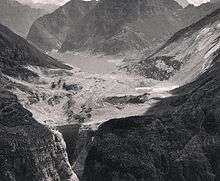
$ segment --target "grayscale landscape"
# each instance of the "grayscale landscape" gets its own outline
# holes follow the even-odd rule
[[[0,181],[220,181],[220,175],[220,0],[89,0],[0,0]]]

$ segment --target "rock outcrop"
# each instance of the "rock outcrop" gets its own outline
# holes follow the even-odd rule
[[[78,179],[72,170],[68,160],[64,141],[60,133],[56,131],[52,131],[38,123],[37,121],[32,118],[32,114],[21,106],[16,97],[9,92],[1,89],[0,94],[0,163],[0,180],[5,181],[23,181],[27,180],[38,181],[50,180],[71,181],[77,181]]]
[[[220,179],[220,159],[219,155],[220,151],[220,119],[219,115],[220,109],[219,105],[220,89],[220,47],[214,49],[212,56],[210,65],[201,75],[191,82],[173,91],[172,96],[161,100],[150,109],[142,116],[124,118],[112,120],[102,124],[96,133],[85,163],[85,167],[82,179],[84,181],[92,181],[96,180],[103,181],[121,180],[132,181],[212,181],[216,181]],[[177,33],[168,43],[170,45],[177,39],[181,45],[189,35],[194,35],[196,31],[207,31],[207,25],[212,30],[219,31],[218,26],[220,15],[220,9],[216,11],[198,23],[191,26]],[[215,36],[217,32],[205,33]],[[215,42],[220,42],[218,36]],[[183,51],[178,54],[185,53]]]

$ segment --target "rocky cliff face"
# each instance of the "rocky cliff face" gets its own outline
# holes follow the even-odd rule
[[[1,159],[0,168],[0,177],[2,181],[25,181],[32,180],[41,181],[45,180],[76,181],[78,180],[75,174],[74,174],[68,161],[65,145],[62,137],[59,133],[55,131],[53,132],[47,128],[38,123],[32,118],[32,114],[28,111],[23,108],[18,102],[17,98],[9,92],[1,89],[0,96],[0,144],[1,148],[0,161]]]
[[[44,50],[60,49],[61,46],[66,37],[67,30],[68,32],[70,28],[71,28],[75,29],[82,17],[83,17],[95,6],[96,2],[92,1],[72,0],[52,13],[44,16],[35,21],[32,26],[27,37],[28,40],[32,41],[35,45]]]
[[[220,179],[220,159],[219,155],[220,147],[219,103],[220,87],[220,78],[219,74],[220,68],[220,62],[219,47],[213,44],[213,52],[211,60],[211,64],[202,74],[189,84],[172,91],[172,96],[161,100],[156,104],[142,116],[124,118],[111,120],[101,125],[96,133],[94,140],[87,157],[82,181],[91,181],[95,180],[104,181],[120,180],[139,181],[204,181],[216,181]],[[186,40],[189,35],[193,35],[197,32],[205,31],[210,35],[209,40],[213,35],[215,38],[215,42],[219,42],[219,35],[215,37],[216,34],[210,30],[218,31],[220,10],[217,10],[197,24],[181,31],[173,38],[168,42],[169,46],[178,39],[180,44]],[[209,42],[205,41],[201,45],[209,46]],[[183,50],[178,55],[184,54]],[[197,38],[201,38],[201,34]],[[210,54],[207,50],[208,56]],[[197,54],[194,50],[194,54]]]
[[[8,27],[21,36],[26,37],[29,30],[33,22],[38,18],[44,14],[47,13],[45,10],[32,8],[26,5],[21,4],[18,2],[14,0],[1,0],[0,3],[0,23]]]

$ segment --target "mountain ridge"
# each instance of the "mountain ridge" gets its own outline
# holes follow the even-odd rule
[[[76,0],[71,0],[53,12],[42,17],[35,21],[31,27],[27,37],[28,40],[33,42],[35,45],[43,50],[47,50],[58,49],[60,48],[66,36],[66,34],[69,28],[76,26],[78,22],[84,14],[88,12],[90,8],[94,6],[95,2]]]
[[[28,77],[32,74],[32,76],[36,76],[27,69],[26,70],[26,66],[37,66],[49,68],[56,68],[71,69],[70,67],[59,62],[53,58],[46,55],[30,44],[23,38],[14,33],[5,26],[1,25],[0,26],[0,59],[1,59],[0,66],[1,72],[7,75],[11,76],[15,76],[17,77],[18,75],[24,78]],[[30,75],[27,74],[30,73]]]
[[[32,8],[26,5],[24,5],[14,0],[1,0],[0,3],[0,23],[3,24],[11,29],[18,34],[23,37],[27,37],[26,36],[33,22],[38,18],[44,14],[46,14],[46,11],[41,9]]]
[[[46,51],[50,51],[54,49],[61,51],[59,52],[72,51],[90,51],[93,53],[101,53],[113,55],[118,54],[128,54],[129,55],[139,53],[146,50],[150,51],[160,46],[165,41],[171,37],[175,32],[197,21],[210,13],[216,9],[218,5],[210,3],[202,4],[201,6],[197,7],[190,5],[183,9],[176,1],[171,0],[167,1],[161,0],[154,1],[148,0],[139,0],[139,4],[135,1],[120,1],[114,2],[114,0],[104,1],[104,0],[97,3],[88,2],[92,8],[88,8],[83,14],[77,16],[68,14],[69,10],[68,9],[74,8],[76,3],[72,0],[51,14],[37,20],[32,26],[28,35],[28,40],[33,42],[38,47]],[[57,23],[53,25],[50,21],[54,21],[55,19],[62,24]],[[78,12],[80,6],[78,6],[75,11]],[[129,11],[129,3],[131,7]],[[116,13],[118,12],[125,12],[123,13]],[[72,22],[74,18],[74,24]]]

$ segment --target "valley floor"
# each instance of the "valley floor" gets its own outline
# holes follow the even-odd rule
[[[103,122],[111,119],[139,115],[143,114],[155,101],[152,97],[166,97],[171,95],[167,91],[177,87],[175,85],[148,79],[135,75],[129,75],[121,71],[117,71],[117,66],[121,64],[123,59],[101,56],[93,56],[85,54],[70,54],[72,53],[62,54],[52,52],[50,55],[67,64],[72,66],[73,70],[69,71],[57,70],[42,70],[32,67],[28,67],[40,76],[39,80],[27,83],[19,80],[12,80],[26,88],[19,88],[15,90],[16,94],[26,108],[32,112],[34,117],[42,123],[51,126],[56,126],[70,124],[79,124],[83,127],[94,129]]]

